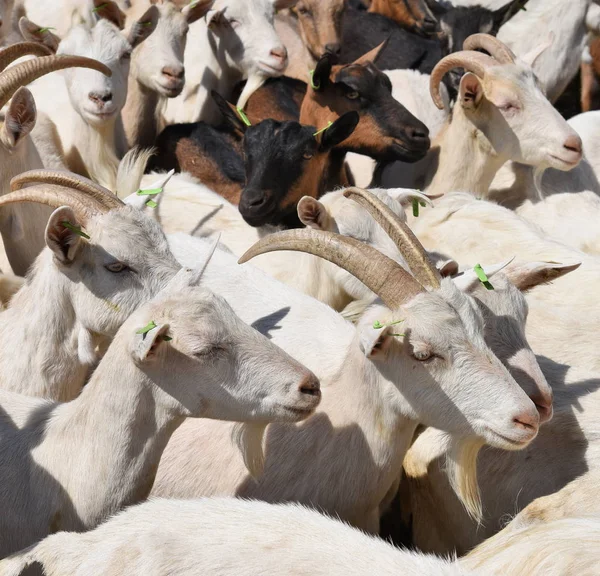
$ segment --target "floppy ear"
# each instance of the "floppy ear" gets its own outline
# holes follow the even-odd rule
[[[65,206],[57,209],[52,214],[47,225],[45,233],[46,245],[53,251],[55,258],[63,264],[71,264],[74,260],[80,247],[82,246],[84,232],[77,232],[77,230],[81,230],[81,226],[71,208]]]
[[[121,30],[124,28],[126,16],[115,2],[111,0],[94,0],[94,7],[93,11],[99,19],[104,19],[108,20],[117,26]]]
[[[246,132],[247,126],[242,120],[235,106],[230,103],[217,92],[212,89],[211,94],[213,99],[227,123],[231,125],[234,129],[242,135]]]
[[[206,15],[208,11],[212,6],[215,0],[197,0],[197,2],[192,2],[185,6],[181,11],[186,18],[188,24],[191,24],[195,22]]]
[[[306,226],[318,230],[329,230],[330,217],[324,205],[317,200],[308,196],[304,196],[298,203],[297,210],[300,221]]]
[[[125,34],[126,38],[133,48],[135,48],[153,33],[157,26],[160,15],[157,7],[153,5],[133,24]]]
[[[168,344],[168,338],[169,324],[156,325],[157,326],[144,334],[135,334],[131,353],[135,363],[142,364],[155,360],[161,352]]]
[[[459,99],[463,107],[469,109],[475,109],[479,104],[483,96],[483,88],[479,79],[475,74],[468,72],[461,79],[459,90]]]
[[[19,28],[22,35],[25,40],[39,43],[45,45],[52,53],[56,53],[61,38],[51,32],[51,29],[42,27],[32,22],[25,17],[21,17],[19,21]]]
[[[327,129],[316,136],[317,140],[320,141],[320,151],[326,151],[336,146],[348,138],[354,131],[359,121],[359,115],[356,111],[352,111],[346,113],[339,118]]]
[[[523,9],[528,0],[512,0],[502,7],[493,12],[493,27],[491,33],[492,35],[496,35],[500,27],[503,25],[522,9]]]
[[[36,120],[36,105],[32,94],[27,88],[21,87],[17,91],[11,100],[5,116],[5,120],[3,128],[4,132],[4,139],[7,144],[12,147],[16,147],[21,141],[25,137],[32,131],[35,126]]]
[[[380,44],[362,56],[355,60],[354,64],[363,65],[370,63],[375,63],[381,52],[384,50],[388,43],[389,37]]]
[[[320,58],[312,74],[312,85],[316,91],[321,91],[325,89],[330,82],[330,76],[333,64],[333,60],[331,55],[327,53]]]
[[[569,273],[579,268],[582,263],[577,263],[569,265],[551,262],[530,262],[528,263],[516,263],[506,268],[503,272],[513,284],[522,291],[527,291],[539,285],[548,283]]]

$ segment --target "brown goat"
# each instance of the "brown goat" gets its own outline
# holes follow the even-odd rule
[[[437,21],[427,5],[426,0],[372,0],[369,10],[369,12],[377,13],[387,17],[399,24],[401,27],[424,36],[436,36],[439,30]]]
[[[581,108],[583,112],[586,112],[600,109],[600,36],[594,36],[589,45],[589,50],[591,58],[590,62],[582,61],[581,68]]]
[[[344,0],[300,0],[290,11],[298,17],[300,35],[306,47],[316,61],[326,53],[339,55],[341,48],[341,32],[342,20],[345,7]]]

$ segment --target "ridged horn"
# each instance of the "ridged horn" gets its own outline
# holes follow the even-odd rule
[[[92,69],[102,73],[108,76],[112,76],[111,70],[99,61],[85,57],[68,55],[50,55],[31,60],[18,64],[13,67],[3,71],[0,75],[0,108],[4,107],[18,88],[32,82],[36,79],[48,73],[72,67],[79,67]]]
[[[468,51],[472,51],[478,49],[483,49],[489,53],[495,60],[502,64],[513,64],[516,59],[515,55],[502,41],[488,34],[477,33],[470,36],[464,41],[463,50]]]
[[[26,55],[43,56],[47,56],[52,55],[52,51],[43,44],[35,42],[21,42],[7,47],[0,50],[0,71],[4,70],[7,66],[19,58]]]
[[[255,243],[237,262],[242,264],[259,255],[271,252],[285,250],[305,252],[317,256],[335,264],[353,275],[381,298],[385,305],[393,311],[424,290],[422,286],[405,270],[397,263],[370,246],[354,239],[330,232],[307,229],[288,230],[269,235]]]
[[[439,109],[443,109],[444,105],[439,88],[442,79],[446,73],[455,68],[463,68],[483,79],[485,75],[486,69],[492,66],[498,66],[500,63],[489,56],[479,52],[469,51],[461,51],[445,57],[438,63],[432,72],[430,80],[430,90],[432,98],[435,104]]]
[[[90,218],[96,214],[104,212],[101,206],[96,205],[90,198],[86,197],[84,193],[60,186],[47,184],[29,187],[0,197],[0,208],[5,205],[24,202],[33,202],[43,204],[54,208],[58,208],[62,206],[69,206],[74,212],[81,224],[85,225]]]
[[[87,178],[67,171],[39,169],[25,172],[15,177],[11,181],[11,190],[16,191],[22,189],[30,184],[47,184],[58,185],[83,192],[109,210],[121,208],[126,205],[119,198],[110,191]]]
[[[391,210],[386,204],[374,195],[366,190],[355,187],[344,190],[344,196],[353,200],[362,206],[370,214],[397,246],[400,252],[405,259],[414,277],[422,286],[436,289],[440,287],[440,274],[430,260],[426,251],[414,234],[398,215]]]

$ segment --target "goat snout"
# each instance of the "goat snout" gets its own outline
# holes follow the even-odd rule
[[[318,379],[315,375],[311,373],[305,377],[302,381],[299,386],[299,391],[302,395],[321,397],[320,384]]]
[[[513,418],[513,423],[523,434],[523,432],[529,437],[533,438],[537,433],[539,426],[540,419],[537,411],[529,410],[520,413]]]
[[[185,69],[183,66],[175,67],[171,66],[167,66],[162,68],[161,72],[167,79],[171,80],[180,81],[184,79],[185,73]]]
[[[426,16],[423,21],[422,28],[424,32],[429,33],[434,33],[438,31],[438,22],[434,18],[430,16]]]
[[[277,46],[271,49],[268,60],[262,60],[260,63],[261,68],[268,74],[278,74],[282,73],[287,65],[287,60],[288,56],[286,48],[282,45],[281,46]]]
[[[553,398],[552,394],[544,394],[541,393],[530,396],[531,399],[534,403],[538,413],[539,417],[540,424],[550,421],[553,415]]]
[[[566,139],[563,146],[567,151],[575,153],[581,156],[582,152],[582,142],[581,138],[577,135],[573,134]]]
[[[409,127],[407,130],[407,134],[413,143],[420,146],[425,146],[429,149],[430,141],[429,136],[429,132],[426,126],[421,127]]]
[[[329,43],[325,45],[325,51],[326,53],[331,54],[335,56],[339,56],[341,52],[341,47],[340,43]]]
[[[98,92],[90,92],[88,96],[89,100],[91,101],[101,109],[107,103],[112,101],[113,97],[112,92],[96,93]]]

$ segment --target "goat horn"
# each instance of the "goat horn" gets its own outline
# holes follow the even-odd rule
[[[468,51],[472,51],[480,48],[486,50],[495,60],[501,64],[512,64],[515,62],[516,58],[515,54],[502,42],[495,37],[488,34],[482,34],[480,33],[471,35],[464,41],[463,50]]]
[[[126,205],[120,199],[107,189],[84,177],[67,171],[48,170],[40,169],[25,172],[15,177],[11,181],[11,190],[14,191],[20,190],[29,184],[44,184],[59,185],[82,192],[89,196],[109,210],[121,208]]]
[[[112,72],[107,66],[96,60],[79,56],[65,55],[52,55],[38,58],[21,63],[13,67],[3,71],[0,75],[0,108],[4,107],[19,87],[23,86],[48,73],[66,68],[75,67],[89,68],[105,74],[107,76],[111,76]]]
[[[478,77],[483,78],[487,68],[501,64],[489,56],[479,52],[471,51],[462,51],[446,56],[437,64],[432,72],[430,80],[430,90],[432,98],[436,106],[440,109],[444,108],[443,100],[440,94],[439,87],[442,79],[446,73],[455,68],[462,68],[477,75]]]
[[[414,234],[398,215],[391,210],[386,204],[374,195],[366,190],[355,187],[344,190],[344,196],[353,200],[365,208],[393,241],[406,261],[415,278],[422,286],[436,289],[440,287],[440,274],[430,260],[424,248]]]
[[[47,205],[54,208],[58,208],[62,206],[69,206],[74,212],[81,224],[85,225],[90,218],[96,214],[107,211],[93,204],[90,199],[80,192],[75,192],[71,189],[55,185],[45,185],[41,186],[32,186],[0,197],[0,207],[10,204],[25,202],[33,202]]]
[[[21,57],[27,55],[44,56],[48,56],[53,54],[51,50],[43,44],[35,42],[21,42],[7,47],[0,50],[0,71],[4,70],[11,63]]]
[[[424,290],[422,286],[405,270],[397,263],[370,246],[351,238],[330,232],[307,229],[288,230],[269,235],[255,243],[237,262],[242,264],[259,255],[275,251],[286,250],[298,251],[312,254],[335,264],[353,275],[379,296],[387,307],[394,310]]]

